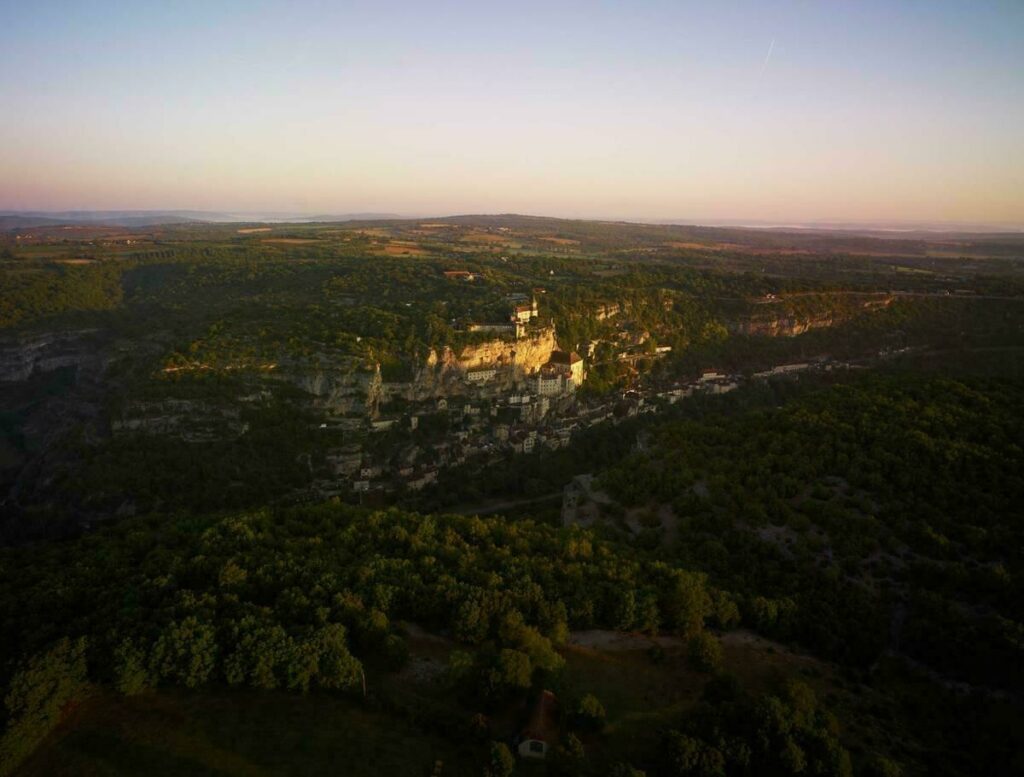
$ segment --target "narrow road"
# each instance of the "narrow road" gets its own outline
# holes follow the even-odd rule
[[[492,500],[471,505],[459,505],[449,508],[445,508],[443,512],[467,515],[484,515],[502,512],[509,509],[537,504],[553,503],[562,499],[562,492],[558,491],[540,496],[509,500]]]

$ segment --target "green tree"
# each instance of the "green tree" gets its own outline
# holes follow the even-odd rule
[[[725,777],[725,758],[719,750],[696,738],[676,731],[670,731],[664,744],[667,773],[675,777]]]
[[[127,696],[136,695],[153,685],[145,650],[137,645],[131,638],[122,641],[114,651],[114,685],[118,691]]]
[[[688,643],[688,659],[691,666],[699,671],[708,672],[717,671],[722,665],[722,653],[720,644],[717,638],[708,632],[702,631],[691,637]]]
[[[684,636],[690,636],[698,632],[703,628],[704,620],[710,609],[710,598],[705,588],[704,575],[681,571],[676,571],[669,579],[669,583],[662,595],[662,609],[666,616],[667,625],[675,629]]]
[[[597,697],[589,693],[582,697],[577,705],[575,713],[577,722],[580,727],[594,731],[599,731],[604,728],[606,719],[606,712],[604,706]]]
[[[345,627],[339,624],[328,624],[318,631],[316,638],[319,648],[319,656],[317,672],[317,681],[321,687],[329,689],[345,689],[355,687],[359,681],[362,673],[362,667],[359,661],[351,655],[348,649]]]
[[[166,627],[154,646],[150,663],[158,676],[193,688],[206,684],[215,667],[218,649],[214,627],[199,621],[194,615],[181,620],[173,622]]]
[[[23,761],[59,722],[63,711],[68,705],[83,695],[87,689],[86,642],[84,638],[71,640],[64,638],[44,653],[32,657],[19,668],[12,678],[5,699],[9,726],[0,740],[0,775],[9,774]]]
[[[224,659],[224,678],[232,685],[247,684],[255,688],[272,689],[279,686],[284,664],[291,649],[291,640],[281,626],[260,621],[254,616],[248,616],[236,625],[235,648]]]
[[[549,756],[549,760],[551,772],[559,777],[576,777],[584,773],[586,765],[584,745],[574,733],[569,733],[564,736]]]
[[[496,699],[515,691],[521,691],[530,687],[533,669],[528,655],[518,650],[504,648],[492,659],[490,667],[485,674],[484,681],[484,688],[490,697]]]
[[[490,742],[489,762],[484,771],[484,777],[511,777],[514,771],[515,763],[514,757],[506,744],[495,741]]]

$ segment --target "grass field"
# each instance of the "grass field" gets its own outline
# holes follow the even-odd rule
[[[474,231],[461,236],[460,241],[468,243],[483,243],[501,245],[507,245],[512,242],[507,236],[479,231]]]
[[[371,250],[377,254],[382,254],[388,256],[421,256],[427,253],[417,244],[412,242],[396,241],[392,241],[387,244],[382,246],[376,246]]]
[[[456,736],[450,739],[418,729],[401,716],[365,708],[359,700],[335,695],[217,689],[192,692],[174,689],[126,699],[105,691],[76,709],[18,773],[19,777],[40,777],[81,775],[171,777],[182,775],[226,775],[244,777],[279,775],[432,775],[437,760],[443,763],[440,775],[481,775],[487,740]],[[594,631],[574,633],[573,642],[561,649],[567,666],[550,686],[567,705],[589,692],[597,696],[607,710],[607,729],[601,734],[582,737],[591,762],[623,760],[634,754],[656,750],[661,732],[697,704],[710,675],[690,668],[683,640],[667,635],[656,641],[644,635]],[[797,677],[844,708],[850,720],[864,719],[830,666],[741,630],[722,635],[723,669],[738,676],[751,693],[768,691],[783,677]],[[443,678],[453,641],[407,625],[412,661],[398,674],[369,674],[370,688],[405,709],[434,709],[445,718],[468,720],[473,711],[459,706]],[[521,701],[489,713],[490,738],[509,741],[517,732],[527,711]],[[843,735],[849,744],[880,741],[887,733],[855,725]],[[519,764],[519,774],[544,774],[543,767]]]
[[[217,775],[260,777],[267,775],[343,775],[354,777],[385,775],[431,775],[437,760],[443,761],[443,775],[479,775],[482,758],[475,742],[464,746],[419,732],[403,721],[387,715],[362,709],[356,701],[320,694],[301,695],[281,692],[211,690],[202,692],[164,691],[128,699],[101,694],[75,710],[61,727],[17,773],[23,777],[51,777],[95,775],[165,777]]]
[[[590,759],[609,762],[628,758],[630,753],[651,752],[657,748],[661,732],[675,724],[698,703],[711,675],[690,668],[684,641],[668,635],[656,640],[641,634],[618,634],[614,632],[578,632],[573,636],[576,642],[563,650],[566,666],[558,691],[566,698],[576,698],[591,692],[601,701],[607,711],[607,728],[601,736],[583,739]],[[722,635],[722,670],[738,677],[744,688],[755,695],[772,691],[784,678],[797,678],[811,687],[821,698],[830,697],[834,703],[848,703],[847,698],[830,665],[739,629]],[[861,739],[868,731],[845,731],[843,737],[851,743]],[[657,644],[661,650],[650,650]]]

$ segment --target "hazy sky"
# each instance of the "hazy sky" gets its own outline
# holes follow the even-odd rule
[[[864,219],[962,220],[1024,223],[1024,0],[746,2],[371,2],[85,1],[0,0],[0,209],[73,209],[184,208],[338,213],[367,210],[422,214],[505,212],[637,218]]]

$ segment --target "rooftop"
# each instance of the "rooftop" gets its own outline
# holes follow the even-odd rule
[[[568,365],[576,364],[582,361],[582,358],[574,351],[570,352],[560,351],[552,351],[550,358],[550,363]]]
[[[544,689],[531,710],[527,724],[522,733],[523,739],[535,739],[551,743],[557,742],[558,727],[557,700],[553,692]]]

